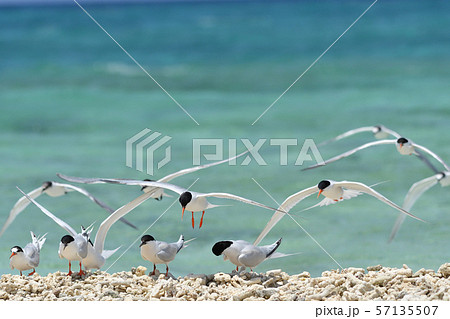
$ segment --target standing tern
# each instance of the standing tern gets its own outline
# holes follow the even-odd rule
[[[359,133],[366,132],[372,132],[375,138],[378,139],[385,139],[389,137],[390,135],[398,139],[402,136],[398,133],[382,125],[375,125],[377,126],[372,126],[362,127],[350,130],[335,137],[318,144],[318,147],[325,145],[331,142],[337,141],[342,139]]]
[[[319,206],[325,206],[355,197],[364,193],[372,196],[407,215],[418,220],[423,221],[423,220],[411,214],[365,184],[357,182],[343,181],[339,182],[330,180],[322,180],[318,185],[305,189],[290,196],[281,204],[279,210],[275,212],[263,230],[254,242],[254,245],[258,245],[267,234],[281,219],[288,212],[296,205],[305,198],[313,194],[318,192],[318,198],[321,194],[326,197],[319,204]]]
[[[33,269],[33,271],[27,275],[29,276],[35,274],[35,269],[39,264],[40,255],[40,251],[42,247],[46,240],[46,234],[38,238],[34,233],[30,231],[32,242],[27,244],[23,249],[19,246],[15,246],[11,248],[10,265],[11,269],[19,269],[21,277],[22,275],[22,271],[26,270]]]
[[[91,226],[86,229],[82,226],[81,227],[82,232],[73,236],[74,230],[70,231],[71,227],[64,228],[73,235],[64,235],[61,239],[58,252],[59,257],[67,259],[69,263],[69,269],[68,276],[72,275],[71,266],[71,261],[78,261],[79,263],[80,270],[78,274],[80,276],[85,275],[85,273],[82,269],[82,260],[87,257],[88,251],[88,245],[92,243],[89,238],[91,230]]]
[[[156,182],[167,183],[172,180],[178,177],[221,164],[223,163],[230,162],[244,155],[250,151],[248,150],[237,155],[224,160],[203,165],[196,166],[178,171],[170,174],[157,180],[145,179],[144,181],[152,182]],[[152,193],[151,197],[157,200],[161,200],[164,196],[172,197],[164,192],[164,188],[158,187],[153,187],[144,185],[141,188],[142,191]],[[76,182],[89,184],[106,183],[102,179],[96,178],[78,178]],[[68,176],[63,175],[58,173],[57,176],[63,179],[67,180]]]
[[[113,250],[104,250],[104,245],[107,233],[111,226],[119,219],[127,214],[146,200],[150,198],[151,193],[144,193],[127,204],[118,209],[102,222],[98,230],[93,245],[90,241],[87,246],[88,252],[86,257],[81,260],[86,270],[95,269],[100,269],[104,264],[107,258],[113,255],[120,247]],[[63,228],[70,232],[73,237],[76,231],[70,231],[71,227],[48,211],[48,210],[31,198],[18,188],[25,196],[45,214],[50,217]]]
[[[92,183],[108,183],[130,185],[135,185],[143,187],[155,187],[167,189],[179,194],[179,201],[182,207],[182,218],[185,210],[192,211],[192,226],[194,229],[194,212],[202,212],[202,216],[200,221],[199,228],[201,228],[203,224],[203,219],[206,209],[218,207],[223,205],[215,205],[208,202],[206,198],[211,197],[230,199],[271,210],[277,210],[275,209],[252,200],[228,193],[204,193],[194,192],[179,186],[167,183],[147,181],[137,180],[116,179],[102,178],[83,178],[66,176],[61,174],[57,174],[62,178],[71,182]]]
[[[37,199],[40,195],[45,194],[52,197],[58,197],[74,191],[78,192],[87,197],[92,201],[109,212],[111,214],[114,210],[96,198],[91,194],[84,189],[79,187],[68,184],[64,184],[56,182],[51,181],[47,181],[37,188],[27,194],[31,199]],[[4,232],[19,214],[28,206],[30,202],[23,195],[16,203],[11,210],[7,219],[0,232],[0,238]],[[136,229],[136,226],[125,220],[121,221]]]
[[[402,207],[406,210],[410,210],[420,196],[429,189],[438,183],[440,183],[443,188],[450,185],[450,171],[445,171],[440,173],[424,179],[417,182],[412,185],[405,197]],[[393,240],[405,219],[404,213],[399,215],[394,225],[390,235],[389,242]]]
[[[80,270],[79,275],[85,274],[82,270],[81,263],[82,259],[86,257],[88,253],[88,249],[89,235],[91,226],[89,226],[87,230],[82,227],[82,232],[78,233],[69,225],[65,222],[53,214],[36,202],[32,198],[25,194],[24,196],[25,200],[29,200],[33,202],[43,213],[49,217],[56,223],[71,235],[62,236],[59,247],[58,254],[60,258],[64,258],[68,260],[69,264],[69,271],[68,275],[72,275],[71,266],[71,261],[80,261]],[[18,189],[23,193],[22,190]],[[71,242],[70,237],[72,240]]]
[[[258,265],[267,259],[272,258],[279,258],[289,256],[295,254],[286,254],[275,252],[281,244],[281,238],[272,244],[264,246],[257,246],[242,240],[229,240],[216,242],[212,248],[213,254],[217,256],[224,255],[224,260],[228,260],[236,266],[236,271],[238,271],[240,267],[250,267],[251,271]]]
[[[180,250],[184,247],[184,237],[182,234],[177,242],[169,243],[162,241],[157,241],[153,236],[149,235],[145,235],[141,237],[140,249],[142,258],[153,263],[154,267],[153,272],[149,274],[150,276],[155,275],[156,268],[156,264],[166,264],[166,271],[165,276],[168,277],[168,273],[169,269],[168,264],[175,259],[175,257]]]
[[[336,156],[319,164],[314,165],[301,170],[307,170],[311,169],[331,163],[343,158],[347,157],[361,150],[372,146],[390,144],[395,144],[396,147],[399,153],[403,155],[417,155],[416,149],[423,151],[428,154],[434,158],[444,166],[446,170],[450,170],[446,163],[437,155],[425,147],[414,143],[405,138],[401,137],[396,140],[381,140],[368,143]]]

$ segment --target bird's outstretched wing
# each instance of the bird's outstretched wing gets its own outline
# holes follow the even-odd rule
[[[390,135],[397,139],[402,137],[401,136],[398,132],[397,132],[390,129],[384,126],[381,126],[381,130],[384,132],[385,132]]]
[[[58,173],[57,175],[61,178],[68,181],[72,182],[92,184],[103,183],[107,183],[138,186],[144,187],[144,186],[164,188],[180,194],[186,191],[186,189],[182,187],[168,183],[152,181],[147,181],[127,179],[122,179],[100,178],[87,178],[68,176]]]
[[[424,179],[413,184],[406,195],[402,206],[405,210],[409,211],[420,196],[426,191],[433,186],[438,183],[438,178],[440,174],[438,175],[434,175],[430,177]],[[389,242],[393,240],[406,217],[406,215],[401,212],[398,216],[396,221],[393,227],[390,235]]]
[[[280,205],[279,210],[274,213],[269,221],[265,227],[259,235],[253,244],[255,246],[259,244],[264,238],[271,229],[281,220],[283,216],[291,210],[294,206],[305,198],[319,191],[317,185],[312,187],[308,188],[294,194],[290,196]]]
[[[230,199],[246,203],[252,205],[264,208],[269,210],[273,210],[276,211],[277,209],[270,207],[255,201],[246,198],[231,194],[227,193],[198,193],[197,197],[212,197]]]
[[[0,238],[9,226],[14,220],[30,203],[30,201],[24,196],[22,196],[15,204],[11,210],[8,217],[0,231]],[[38,197],[43,193],[43,186],[41,186],[26,194],[31,198],[35,199]]]
[[[95,250],[101,255],[104,250],[104,244],[106,237],[107,233],[112,225],[118,220],[130,212],[135,208],[151,197],[151,193],[144,193],[130,202],[124,205],[118,209],[106,219],[103,221],[98,230],[95,238],[94,245]]]
[[[73,237],[77,235],[76,231],[69,225],[54,215],[44,207],[38,203],[33,199],[22,191],[19,187],[16,186],[19,191],[31,202],[36,206],[45,214],[49,217],[61,227],[64,229],[73,236]]]
[[[342,139],[353,135],[356,134],[364,132],[369,132],[373,131],[374,127],[375,126],[370,126],[366,127],[362,127],[350,130],[339,135],[323,142],[322,142],[316,146],[320,147],[327,144],[331,142],[337,141]]]
[[[113,209],[95,197],[90,193],[86,190],[82,188],[70,184],[66,184],[54,182],[51,184],[54,186],[58,186],[66,188],[64,189],[75,191],[87,197],[93,202],[101,207],[110,213],[110,214],[114,212],[114,209]],[[137,229],[137,227],[125,219],[123,217],[120,221],[135,229]]]
[[[313,165],[303,169],[301,170],[303,171],[311,169],[328,164],[349,156],[357,152],[366,148],[378,145],[391,144],[396,144],[396,140],[380,140],[378,141],[370,142],[343,153],[327,160],[320,164]]]
[[[434,158],[444,166],[447,171],[450,171],[450,169],[448,165],[443,161],[441,157],[440,157],[436,154],[427,148],[423,146],[419,145],[415,143],[413,143],[414,148],[416,148],[425,152]]]
[[[219,165],[223,163],[229,162],[240,157],[249,152],[249,150],[246,151],[241,153],[237,155],[224,160],[212,163],[197,166],[181,170],[174,173],[168,175],[158,180],[158,182],[168,182],[173,179],[180,176],[187,174],[193,173],[193,172],[207,168],[214,166]]]
[[[367,194],[372,196],[394,208],[411,217],[420,221],[424,222],[426,222],[418,217],[417,217],[394,203],[382,195],[366,185],[362,183],[345,181],[341,181],[343,182],[335,182],[335,186],[340,186],[344,188],[359,191]]]

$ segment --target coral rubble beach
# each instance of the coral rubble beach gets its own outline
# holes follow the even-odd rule
[[[450,300],[450,263],[445,263],[437,271],[421,269],[415,272],[405,265],[401,268],[392,268],[377,266],[362,268],[347,268],[341,271],[336,270],[326,271],[319,277],[313,278],[306,272],[292,276],[280,270],[272,270],[265,273],[244,272],[220,273],[208,275],[189,275],[177,278],[165,278],[164,274],[146,275],[147,268],[140,266],[127,272],[124,271],[112,274],[101,271],[90,273],[84,278],[75,275],[69,276],[62,272],[51,273],[44,277],[35,274],[29,277],[9,274],[2,275],[0,282],[0,300],[55,300],[74,301],[93,300],[97,301],[110,300],[118,301],[147,300],[190,300],[195,301],[210,300],[283,300],[290,301],[327,300],[331,301],[386,300],[416,301],[441,300]]]

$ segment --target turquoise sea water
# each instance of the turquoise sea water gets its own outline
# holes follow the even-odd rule
[[[428,147],[450,162],[449,134],[450,114],[448,83],[450,72],[449,3],[444,1],[378,1],[257,123],[251,125],[372,2],[368,1],[302,1],[298,2],[204,3],[184,3],[100,6],[85,6],[86,10],[200,123],[194,123],[78,6],[12,7],[0,8],[0,220],[4,220],[20,195],[15,186],[29,192],[47,180],[59,180],[55,174],[143,179],[149,176],[125,165],[125,141],[146,127],[171,137],[172,160],[154,174],[158,178],[192,165],[192,139],[209,138],[237,139],[238,152],[244,149],[241,138],[249,139],[254,145],[260,138],[268,139],[259,152],[268,164],[260,167],[253,161],[247,167],[223,165],[179,178],[172,182],[186,187],[199,178],[193,189],[202,192],[212,191],[231,192],[275,207],[273,200],[257,185],[256,181],[279,202],[294,193],[325,179],[360,181],[369,185],[388,180],[377,187],[378,191],[400,205],[412,183],[432,175],[430,170],[414,158],[401,156],[390,146],[371,149],[325,167],[303,173],[294,163],[304,139],[312,138],[318,143],[351,128],[381,123]],[[314,196],[294,207],[295,219],[344,267],[364,267],[375,264],[396,267],[406,264],[414,269],[435,268],[449,260],[448,246],[450,225],[449,190],[436,185],[418,200],[411,211],[429,224],[407,219],[394,242],[387,245],[387,239],[398,212],[366,195],[331,206],[300,212],[318,202]],[[158,239],[175,242],[182,232],[187,239],[197,237],[169,266],[174,275],[231,271],[235,266],[210,253],[215,241],[230,239],[254,240],[270,218],[271,212],[235,202],[210,200],[214,203],[233,205],[207,211],[203,228],[190,228],[190,213],[181,221],[181,209],[177,201],[147,232]],[[49,233],[41,254],[40,275],[67,269],[67,262],[58,258],[57,249],[64,231],[31,205],[21,214],[0,239],[0,273],[9,273],[9,247],[29,243],[29,229],[38,234]],[[303,252],[296,256],[266,261],[254,270],[281,268],[291,274],[306,271],[314,275],[338,266],[287,216],[269,234],[262,244],[269,244],[283,236],[280,252]],[[138,232],[118,222],[111,228],[106,241],[107,250],[123,246],[104,266],[110,273],[141,265],[152,267],[140,257],[137,239],[177,198],[173,197],[160,201],[148,200],[126,217],[140,227]],[[75,228],[95,222],[96,230],[107,214],[77,193],[58,198],[40,197],[38,201]],[[86,189],[116,209],[139,195],[139,188],[111,185],[85,185]],[[322,156],[328,158],[372,139],[371,134],[362,134],[320,149]],[[298,139],[300,146],[290,148],[288,165],[280,166],[279,147],[269,145],[270,138]]]

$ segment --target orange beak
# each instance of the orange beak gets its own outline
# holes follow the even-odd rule
[[[319,197],[323,191],[324,190],[320,189],[317,197],[318,199]]]
[[[16,254],[17,253],[13,252],[10,257],[11,258],[16,255]]]
[[[403,146],[403,143],[400,143],[400,150]]]
[[[182,209],[182,219],[183,219],[185,208],[184,206]]]

